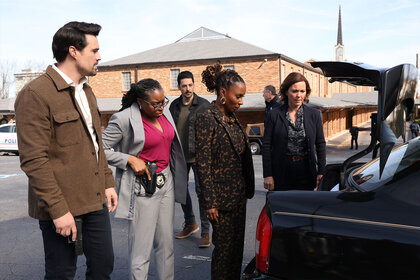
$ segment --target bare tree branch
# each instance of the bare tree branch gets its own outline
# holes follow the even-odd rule
[[[16,63],[8,60],[6,59],[1,59],[0,62],[0,99],[4,99],[8,97],[10,92],[10,89],[14,81],[14,77],[13,75],[15,71],[16,67]]]

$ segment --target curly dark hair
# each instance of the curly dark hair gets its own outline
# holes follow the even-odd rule
[[[53,54],[58,63],[63,62],[67,56],[70,46],[74,46],[77,50],[81,51],[86,47],[87,43],[85,34],[96,36],[98,35],[101,29],[100,25],[92,23],[80,22],[73,21],[66,24],[57,31],[53,37],[52,48]]]
[[[148,79],[143,79],[136,83],[131,84],[130,89],[127,93],[123,95],[122,100],[122,108],[119,110],[121,111],[131,106],[137,99],[138,98],[146,100],[148,99],[150,92],[151,92],[157,89],[162,89],[162,87],[159,82],[153,79],[147,78]]]
[[[217,64],[209,66],[202,72],[202,82],[206,85],[208,92],[212,92],[216,91],[217,96],[219,96],[221,87],[227,90],[236,82],[245,83],[241,76],[235,71],[229,69],[223,70],[223,66],[218,63]]]
[[[309,102],[309,96],[311,92],[311,89],[308,81],[305,76],[297,72],[292,72],[286,77],[281,85],[280,90],[280,94],[282,98],[282,99],[286,104],[288,101],[287,92],[290,87],[294,84],[298,82],[305,82],[306,86],[306,96],[304,102],[307,103]]]

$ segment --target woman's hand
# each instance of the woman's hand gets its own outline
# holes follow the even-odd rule
[[[274,190],[274,178],[271,176],[264,178],[264,188],[271,191]]]
[[[212,208],[207,210],[206,209],[206,214],[208,219],[213,220],[217,223],[218,221],[218,209],[216,208]]]
[[[136,176],[137,175],[141,175],[145,173],[147,174],[149,180],[151,180],[151,177],[147,167],[144,161],[141,159],[131,155],[128,159],[128,163],[133,170]]]
[[[316,180],[316,187],[318,188],[323,177],[323,175],[322,174],[318,174]]]

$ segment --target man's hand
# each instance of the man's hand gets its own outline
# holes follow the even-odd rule
[[[274,190],[274,178],[271,176],[264,178],[264,188],[271,191]]]
[[[130,156],[128,159],[128,163],[131,167],[136,175],[141,175],[145,173],[147,174],[149,180],[151,180],[151,177],[147,167],[144,161],[141,159],[134,156]]]
[[[116,208],[118,204],[118,196],[114,188],[108,188],[106,189],[105,190],[105,194],[107,202],[108,211],[111,212],[113,212]]]
[[[68,235],[72,234],[72,241],[75,241],[77,236],[77,231],[74,218],[70,212],[67,212],[66,214],[56,219],[52,219],[56,229],[56,233],[57,233],[65,237],[70,236]]]

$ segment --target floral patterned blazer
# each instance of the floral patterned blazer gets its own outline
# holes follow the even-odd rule
[[[195,124],[196,128],[196,163],[199,182],[201,187],[200,202],[206,210],[213,208],[221,210],[231,210],[253,197],[255,189],[255,183],[252,156],[249,146],[249,142],[245,132],[234,114],[233,113],[232,118],[225,117],[213,102],[207,111],[198,116]]]

